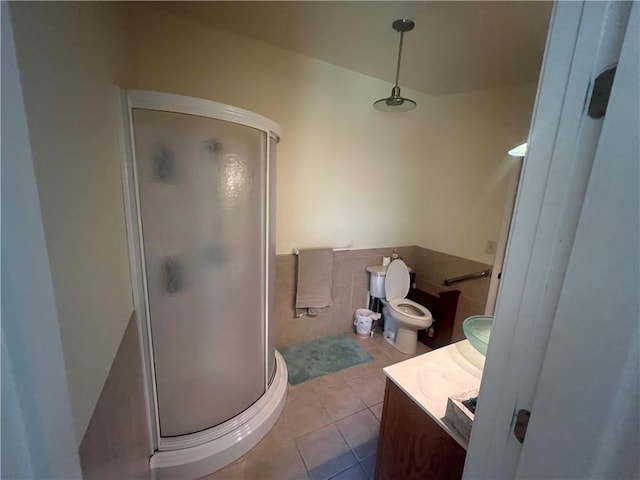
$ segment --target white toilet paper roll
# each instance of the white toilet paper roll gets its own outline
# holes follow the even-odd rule
[[[391,258],[389,257],[383,256],[382,259],[382,266],[386,266],[385,267],[389,265],[391,261]]]

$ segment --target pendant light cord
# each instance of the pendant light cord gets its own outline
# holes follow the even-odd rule
[[[399,80],[399,74],[401,61],[401,57],[403,44],[403,39],[404,33],[402,30],[400,33],[400,38],[399,49],[397,65],[395,81],[395,86],[398,86]]]

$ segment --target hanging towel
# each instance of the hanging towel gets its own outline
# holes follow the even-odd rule
[[[331,306],[331,299],[333,264],[333,248],[320,249],[300,250],[298,257],[298,267],[296,301],[295,305],[296,313],[296,317],[300,317],[304,315],[315,316],[323,309]]]

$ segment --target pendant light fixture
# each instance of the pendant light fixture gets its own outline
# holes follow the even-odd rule
[[[400,33],[400,42],[395,80],[395,84],[392,90],[390,97],[378,100],[373,104],[375,109],[384,112],[404,112],[409,111],[416,107],[416,102],[410,99],[402,97],[399,85],[399,75],[404,33],[413,30],[415,25],[413,21],[406,19],[397,19],[392,24],[392,28]]]

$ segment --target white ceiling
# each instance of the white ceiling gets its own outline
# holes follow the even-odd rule
[[[552,7],[552,2],[442,2],[420,1],[412,2],[386,1],[316,2],[225,1],[221,2],[160,2],[155,6],[193,20],[260,40],[389,82],[394,82],[399,36],[391,27],[392,20],[408,17],[416,23],[415,29],[405,35],[400,85],[432,95],[439,95],[533,82],[537,81]]]

